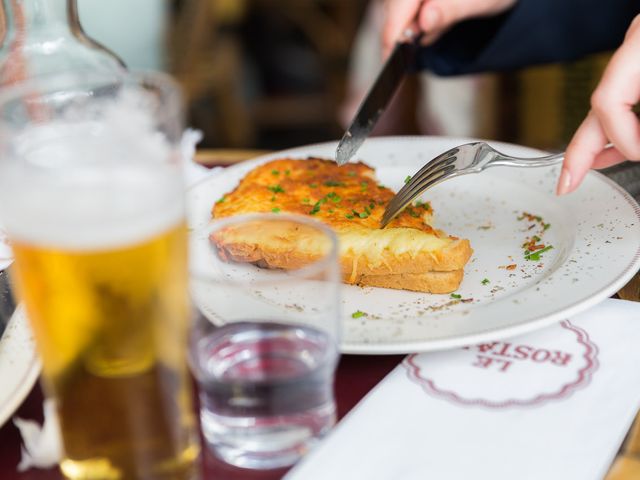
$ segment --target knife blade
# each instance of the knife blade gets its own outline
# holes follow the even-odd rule
[[[351,159],[369,135],[373,129],[408,72],[412,70],[415,64],[416,54],[419,48],[420,34],[406,41],[398,42],[360,106],[351,124],[343,136],[336,150],[336,161],[339,165],[343,165]]]
[[[6,269],[0,272],[0,338],[1,338],[16,308],[16,303],[11,288],[9,268]]]

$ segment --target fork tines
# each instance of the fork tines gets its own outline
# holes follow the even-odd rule
[[[398,192],[386,208],[382,220],[383,229],[389,222],[393,218],[425,189],[445,179],[449,174],[455,170],[454,163],[456,159],[456,155],[460,150],[457,148],[453,148],[430,161],[411,178]]]

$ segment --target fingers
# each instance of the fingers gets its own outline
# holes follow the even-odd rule
[[[599,85],[592,95],[592,109],[600,122],[607,137],[616,148],[630,159],[640,160],[640,131],[637,118],[631,107],[640,99],[640,70],[634,55],[630,55],[631,50],[621,50],[614,55],[608,66]]]
[[[597,153],[596,158],[591,168],[600,169],[609,167],[617,164],[622,162],[626,160],[626,156],[614,147],[610,147],[612,148],[607,148],[598,154]]]
[[[496,14],[506,10],[515,4],[516,0],[385,0],[386,19],[383,29],[383,53],[386,57],[407,27],[418,27],[414,32],[420,31],[426,34],[422,40],[422,44],[430,44],[439,38],[442,34],[456,23],[469,18]]]
[[[567,149],[562,172],[558,185],[557,193],[561,195],[575,190],[591,167],[602,168],[618,163],[626,159],[640,160],[640,125],[636,116],[631,109],[640,99],[640,62],[636,61],[636,54],[640,46],[640,24],[637,17],[628,31],[624,43],[615,53],[608,65],[599,84],[591,98],[592,110],[576,132]],[[609,143],[613,143],[613,148],[604,149]]]
[[[430,33],[441,29],[444,20],[443,11],[438,1],[434,0],[425,2],[418,15],[418,24],[422,32]]]
[[[419,12],[418,23],[419,29],[427,34],[423,40],[423,44],[428,44],[432,43],[451,27],[463,20],[475,17],[494,15],[503,11],[514,5],[516,0],[430,0],[426,0]]]
[[[413,24],[414,24],[423,0],[385,0],[385,21],[382,34],[383,46],[383,56],[386,58],[404,31]]]
[[[591,111],[576,132],[567,148],[562,170],[557,188],[557,194],[562,195],[573,191],[581,182],[584,177],[591,167],[596,158],[605,148],[608,142],[606,135],[598,119],[593,111]]]

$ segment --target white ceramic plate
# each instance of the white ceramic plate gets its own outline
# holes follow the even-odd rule
[[[440,184],[426,193],[424,200],[430,201],[435,211],[435,225],[454,235],[470,240],[475,253],[465,269],[465,278],[458,292],[464,302],[446,296],[345,285],[343,297],[343,352],[363,354],[409,353],[449,348],[521,334],[556,322],[588,308],[614,293],[626,283],[640,267],[640,207],[622,188],[597,172],[591,172],[576,193],[560,198],[553,194],[560,167],[521,169],[496,167],[477,175],[468,175]],[[381,137],[367,140],[356,157],[376,168],[380,182],[397,190],[407,176],[413,174],[431,158],[454,146],[473,141],[469,139],[432,137]],[[337,145],[332,142],[274,153],[233,167],[194,186],[189,192],[189,219],[191,228],[200,228],[208,224],[213,203],[232,189],[247,172],[259,164],[281,156],[304,158],[310,156],[333,157]],[[540,261],[525,261],[522,245],[525,239],[541,229],[541,222],[522,220],[522,211],[534,214],[550,225],[541,241],[554,247],[542,255]],[[520,146],[489,142],[501,151],[518,156],[536,156],[544,153]],[[352,312],[365,311],[367,316],[352,319]],[[513,271],[503,268],[515,264]]]
[[[0,225],[0,271],[8,267],[12,262],[12,254],[11,250],[9,246],[8,239],[5,233],[1,224]]]
[[[31,390],[40,373],[40,363],[35,348],[34,340],[23,309],[20,305],[16,310],[0,340],[0,426],[13,414]]]

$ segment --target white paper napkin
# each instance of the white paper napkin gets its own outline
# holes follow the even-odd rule
[[[22,419],[17,416],[13,418],[14,425],[18,428],[24,444],[21,448],[21,460],[17,468],[20,473],[31,468],[38,468],[47,469],[56,465],[59,461],[62,455],[62,449],[59,426],[56,413],[54,400],[48,399],[44,401],[43,409],[44,415],[44,422],[41,427],[36,421]]]
[[[410,356],[375,388],[302,463],[287,475],[288,480],[364,479],[371,480],[466,479],[517,480],[590,480],[604,477],[640,405],[640,303],[607,300],[598,306],[567,321],[528,335],[461,349]]]

